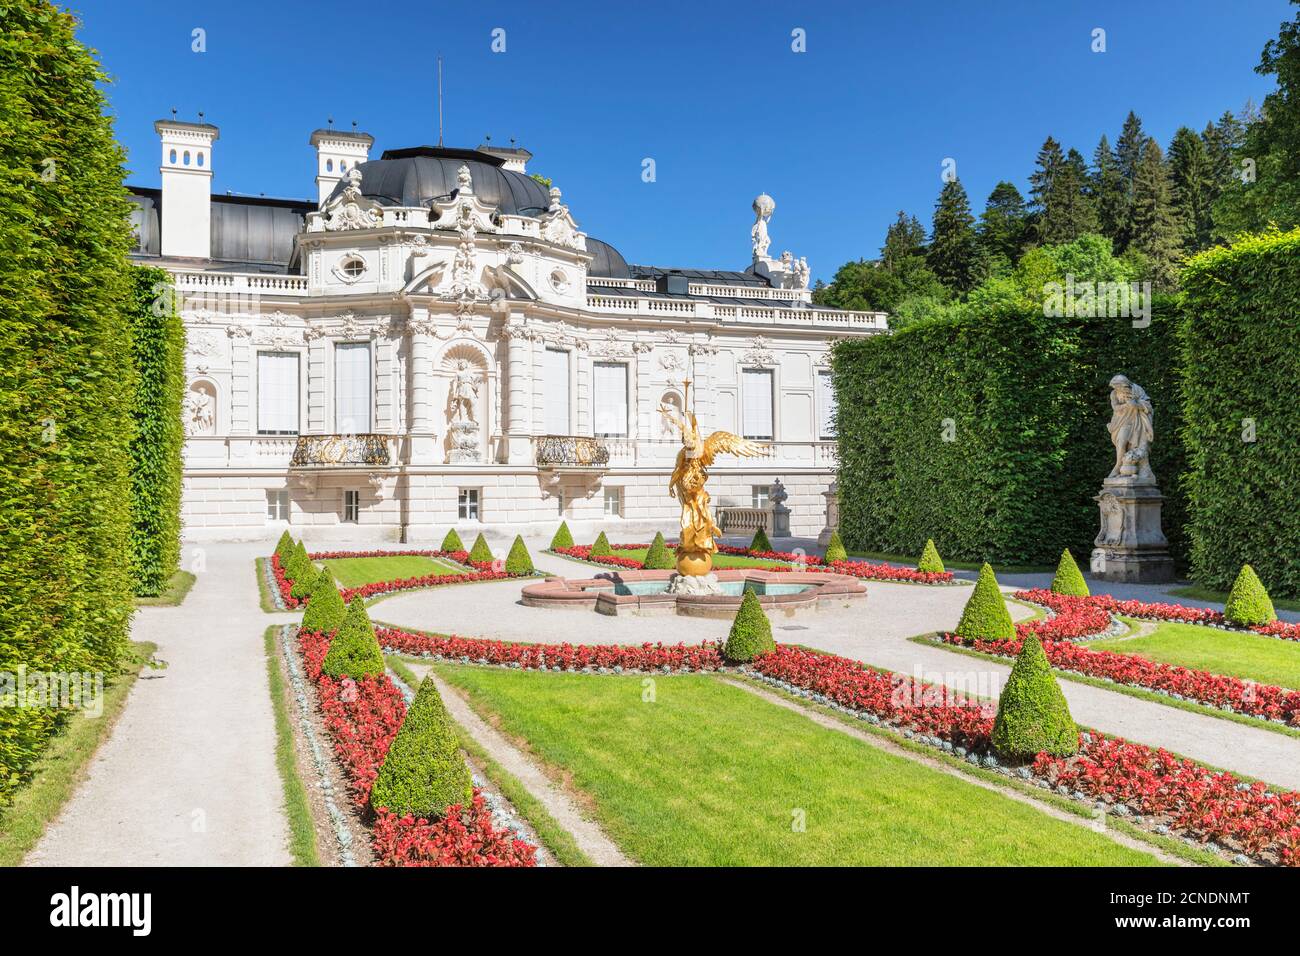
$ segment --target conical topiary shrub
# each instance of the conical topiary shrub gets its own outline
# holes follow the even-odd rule
[[[981,568],[975,588],[964,609],[956,631],[957,635],[967,639],[1003,640],[1015,638],[1015,628],[999,588],[992,567],[986,562]]]
[[[278,557],[282,567],[288,558],[294,546],[294,541],[286,529],[282,533],[274,550],[274,554]]]
[[[549,547],[552,551],[558,548],[572,548],[574,545],[574,540],[570,531],[567,526],[567,522],[562,521],[551,541]]]
[[[589,550],[589,556],[594,557],[609,556],[613,553],[606,535],[602,530]]]
[[[305,630],[327,633],[337,630],[345,620],[346,608],[331,572],[326,567],[319,574],[309,596],[309,601],[300,626]]]
[[[1233,585],[1225,605],[1224,614],[1229,622],[1244,627],[1259,626],[1276,620],[1276,613],[1270,598],[1262,583],[1250,565],[1246,564],[1241,569]]]
[[[1062,553],[1050,590],[1055,593],[1065,595],[1079,597],[1088,597],[1091,592],[1069,549],[1065,548]]]
[[[1078,750],[1078,732],[1069,711],[1068,705],[1052,673],[1049,662],[1037,635],[1029,632],[1000,696],[999,705],[991,740],[998,753],[1011,760],[1028,761],[1043,751],[1059,757],[1069,756]]]
[[[430,820],[441,818],[452,805],[468,805],[472,799],[472,781],[459,748],[457,732],[432,679],[427,676],[421,684],[388,751],[371,790],[370,806]]]
[[[917,565],[917,571],[924,573],[944,573],[946,569],[932,539],[928,539]]]
[[[494,557],[482,533],[479,533],[477,536],[469,554],[469,560],[474,563],[486,563],[490,564],[494,561]]]
[[[672,570],[675,566],[675,559],[673,554],[666,546],[663,534],[657,532],[648,550],[642,567],[649,570]]]
[[[512,574],[531,574],[535,569],[529,551],[525,545],[521,535],[517,535],[508,554],[505,565],[505,570]]]
[[[441,544],[440,549],[445,552],[463,552],[466,550],[461,539],[454,528],[448,531]]]
[[[309,595],[318,575],[318,571],[308,556],[303,544],[299,543],[298,548],[293,558],[291,595],[300,600]]]
[[[749,553],[765,552],[769,552],[773,550],[772,546],[764,530],[761,526],[756,531],[748,548]]]
[[[385,664],[381,649],[366,611],[363,599],[355,598],[348,606],[342,625],[338,628],[322,665],[322,671],[335,678],[350,677],[356,679],[367,676],[382,675],[385,671]]]
[[[282,560],[281,565],[290,580],[295,581],[311,566],[304,544],[300,541],[295,543],[289,553],[287,558]]]
[[[838,531],[833,531],[825,551],[824,562],[829,565],[839,561],[843,561],[847,560],[848,555]]]
[[[775,648],[770,622],[754,592],[746,589],[724,646],[723,655],[731,663],[746,663],[761,655],[773,652]]]

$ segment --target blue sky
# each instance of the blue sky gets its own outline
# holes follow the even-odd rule
[[[929,224],[944,158],[953,158],[977,213],[996,180],[1010,178],[1023,188],[1038,148],[1048,133],[1090,156],[1101,132],[1115,139],[1130,108],[1164,144],[1180,124],[1196,127],[1269,92],[1273,82],[1252,72],[1264,44],[1296,9],[1284,0],[1181,0],[1174,2],[916,0],[882,3],[659,2],[654,4],[501,2],[451,3],[266,0],[70,0],[84,24],[80,34],[115,78],[108,93],[119,136],[129,150],[132,184],[158,185],[158,149],[151,121],[171,114],[194,121],[199,110],[222,131],[213,156],[214,190],[304,198],[315,195],[309,133],[331,117],[375,135],[376,150],[436,142],[435,56],[445,57],[445,142],[460,147],[516,139],[535,154],[529,169],[554,178],[583,229],[613,244],[632,262],[703,268],[743,268],[749,261],[750,202],[762,190],[776,198],[772,248],[807,256],[815,277],[828,279],[844,260],[876,255],[886,226],[901,207]],[[1105,29],[1106,53],[1091,51],[1093,29]],[[806,30],[806,53],[793,53],[791,32]],[[206,30],[206,52],[192,52],[193,29]],[[505,30],[505,53],[492,52],[493,29]],[[656,182],[642,182],[642,162],[655,160]]]

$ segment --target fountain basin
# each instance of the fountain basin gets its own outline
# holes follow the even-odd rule
[[[521,599],[525,606],[547,608],[589,608],[606,615],[681,615],[710,618],[733,618],[747,589],[753,592],[766,612],[790,616],[825,608],[849,607],[866,599],[866,589],[862,581],[847,575],[813,572],[766,571],[754,569],[719,569],[714,572],[725,593],[719,595],[675,594],[666,590],[675,572],[618,569],[584,579],[554,577],[524,586]]]

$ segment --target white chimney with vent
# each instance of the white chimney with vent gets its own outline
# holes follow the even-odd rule
[[[341,131],[330,128],[315,130],[308,141],[316,149],[317,167],[316,183],[318,187],[318,203],[322,204],[348,170],[368,160],[369,151],[374,142],[373,137],[366,133]]]
[[[212,144],[218,137],[218,128],[210,124],[185,122],[174,120],[156,120],[155,129],[161,139],[161,256],[210,258],[211,244],[210,212],[212,169]]]

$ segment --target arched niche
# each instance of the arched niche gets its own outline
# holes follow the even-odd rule
[[[218,389],[216,383],[207,378],[199,378],[192,381],[185,392],[182,403],[182,418],[186,436],[215,436],[218,432]]]

